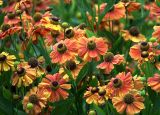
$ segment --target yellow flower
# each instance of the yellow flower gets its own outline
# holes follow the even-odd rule
[[[3,0],[0,0],[0,5],[3,5]]]
[[[14,60],[17,58],[13,55],[9,55],[9,54],[5,52],[1,52],[3,53],[0,53],[0,71],[7,71],[11,69],[12,66],[13,68],[14,64]]]

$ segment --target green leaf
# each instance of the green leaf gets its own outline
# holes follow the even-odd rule
[[[102,109],[95,104],[92,104],[91,107],[91,109],[96,111],[97,113],[97,115],[106,115]]]
[[[7,99],[7,100],[11,100],[12,99],[12,95],[10,91],[11,90],[9,90],[4,87],[3,88],[3,97]]]
[[[84,66],[79,73],[78,77],[77,75],[76,83],[78,85],[81,80],[87,75],[89,67],[89,64],[88,63],[84,65]]]
[[[160,7],[160,0],[155,0],[158,7]]]
[[[85,31],[88,38],[96,35],[94,34],[96,33],[91,32],[93,31],[87,30]]]

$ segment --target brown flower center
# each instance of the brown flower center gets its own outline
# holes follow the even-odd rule
[[[9,19],[14,19],[16,15],[15,14],[11,12],[12,13],[8,13],[7,16]]]
[[[54,16],[54,17],[51,18],[53,24],[58,24],[60,20],[59,18]]]
[[[67,49],[66,45],[61,43],[59,45],[58,43],[57,50],[60,54],[61,54],[65,53]]]
[[[66,67],[67,69],[72,71],[72,70],[76,69],[77,65],[76,65],[75,61],[69,60],[71,61],[67,61],[66,63]]]
[[[124,97],[124,102],[127,104],[132,104],[134,102],[134,98],[132,94],[126,94]]]
[[[143,58],[147,58],[149,55],[150,54],[146,51],[142,51],[141,54],[142,59]]]
[[[74,36],[74,32],[73,29],[67,29],[65,32],[65,36],[68,38],[72,38]]]
[[[20,76],[24,76],[26,72],[24,68],[21,67],[17,69],[17,74]]]
[[[34,68],[38,66],[38,61],[35,57],[31,57],[28,62],[28,64],[32,67],[30,68]]]
[[[110,52],[107,52],[104,56],[104,61],[107,62],[111,62],[113,60],[114,56],[114,54]]]
[[[122,85],[122,81],[120,79],[116,78],[113,80],[113,86],[116,88],[120,88]]]
[[[102,89],[99,89],[98,93],[100,96],[104,96],[106,94],[106,90]]]
[[[42,14],[37,12],[37,13],[34,14],[33,18],[35,22],[39,22],[42,18]]]
[[[52,71],[52,67],[49,65],[48,64],[46,68],[47,72],[51,72]]]
[[[0,55],[0,62],[4,62],[7,58],[5,55],[1,54]]]
[[[8,24],[3,24],[1,27],[2,31],[4,32],[8,30],[8,28],[9,30],[11,26]]]
[[[52,88],[51,86],[52,90],[55,90],[59,88],[59,83],[57,81],[53,81],[52,84]]]
[[[137,27],[134,26],[129,29],[129,33],[133,36],[138,36],[139,35],[139,31]]]
[[[36,94],[33,94],[29,96],[29,102],[31,102],[33,104],[37,104],[39,100]]]
[[[140,47],[141,50],[143,51],[147,51],[149,48],[149,44],[146,42],[141,42]]]
[[[89,50],[94,50],[96,47],[96,43],[95,42],[91,40],[91,41],[88,42],[87,46]]]
[[[91,90],[92,93],[95,93],[99,91],[99,88],[97,87],[93,87]]]

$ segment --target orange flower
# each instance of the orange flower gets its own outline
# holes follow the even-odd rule
[[[129,71],[126,75],[125,72],[121,72],[123,73],[118,73],[120,74],[116,75],[116,77],[111,79],[107,86],[110,90],[113,90],[113,92],[112,96],[118,96],[122,94],[124,94],[131,90],[133,86],[132,80],[132,76],[130,72]]]
[[[46,77],[42,79],[42,81],[39,85],[39,87],[44,89],[48,90],[49,94],[50,92],[51,94],[49,98],[49,101],[52,102],[58,101],[62,98],[63,99],[67,99],[69,95],[66,90],[68,90],[72,87],[71,86],[70,84],[66,84],[66,80],[58,73],[57,73],[53,75],[48,74],[50,75],[46,75]]]
[[[36,78],[37,77],[39,76],[36,76],[36,70],[31,68],[30,67],[26,62],[22,62],[24,63],[21,63],[18,65],[16,70],[12,77],[12,85],[14,86],[21,87],[22,85],[25,86],[29,86],[31,83],[32,85],[32,83]]]
[[[35,76],[41,76],[45,73],[44,69],[43,69],[38,61],[35,57],[31,57],[28,62],[28,65],[30,65],[30,67],[36,70],[37,75]]]
[[[2,11],[5,13],[9,12],[13,12],[15,9],[14,10],[16,3],[12,1],[8,2],[10,1],[7,1],[8,5],[6,7],[2,8]]]
[[[50,54],[50,56],[52,60],[53,63],[58,63],[62,64],[69,60],[74,59],[77,53],[76,54],[77,50],[77,45],[75,44],[77,44],[75,40],[66,39],[63,41],[61,41],[57,43],[53,46],[53,50]]]
[[[124,59],[123,55],[119,55],[119,54],[114,56],[114,54],[110,52],[107,52],[104,56],[104,62],[103,62],[96,67],[99,69],[105,70],[105,73],[108,74],[114,69],[114,65],[117,64],[117,65],[121,64],[124,60]]]
[[[16,26],[12,27],[12,26],[8,24],[4,24],[1,26],[0,35],[0,39],[2,39],[6,38],[6,37],[11,35],[15,33],[20,31],[22,28],[23,27]]]
[[[160,26],[154,26],[153,30],[154,28],[154,33],[153,31],[152,36],[158,39],[159,42],[160,40],[160,34],[159,36],[160,30]]]
[[[18,2],[16,2],[15,9],[16,10],[20,9],[21,10],[28,10],[32,8],[32,1],[30,0],[21,0]]]
[[[148,86],[150,86],[154,91],[159,92],[160,92],[160,75],[156,73],[155,75],[154,73],[154,76],[150,78],[148,78],[148,84],[147,82]]]
[[[126,9],[129,13],[134,11],[140,9],[141,5],[140,3],[132,1],[130,1],[126,3],[125,4]]]
[[[38,11],[46,10],[50,4],[52,4],[51,0],[38,0],[34,1],[35,3],[35,10]]]
[[[71,73],[74,79],[76,79],[78,75],[84,64],[85,63],[80,63],[79,61],[75,60],[76,61],[72,60],[67,61],[64,65],[62,65],[64,66],[59,69],[59,73],[63,75],[65,79],[69,79],[69,77],[65,72],[65,68],[71,71]]]
[[[125,18],[125,10],[124,3],[120,2],[116,4],[108,11],[110,12],[107,12],[104,18],[107,20],[118,20],[122,18]],[[100,7],[100,11],[103,12],[107,5],[106,3],[102,4]]]
[[[144,35],[140,34],[140,33],[137,27],[134,26],[132,27],[128,30],[123,30],[121,31],[122,35],[122,37],[123,37],[125,41],[132,40],[130,41],[137,42],[146,41],[146,39]]]
[[[29,93],[28,91],[24,98],[22,102],[24,110],[26,111],[26,113],[33,115],[39,115],[37,114],[41,113],[41,111],[44,107],[45,109],[46,103],[47,105],[47,100],[50,95],[49,93],[44,90],[43,91],[37,88],[38,87],[32,87],[34,88],[30,89]]]
[[[126,112],[127,115],[131,115],[139,113],[141,110],[145,108],[144,105],[144,99],[140,94],[139,95],[137,91],[132,91],[126,94],[124,94],[122,95],[117,97],[113,97],[112,102],[118,113],[123,114],[121,113]]]
[[[20,21],[19,16],[18,18],[14,12],[11,12],[7,14],[4,18],[4,23],[6,24],[13,25],[17,25]]]
[[[98,92],[99,88],[97,87],[89,87],[88,89],[84,94],[84,98],[85,98],[87,103],[90,104],[94,103],[97,104],[98,104]]]
[[[150,9],[151,14],[155,16],[160,16],[160,7],[155,4],[157,3],[153,3]]]
[[[134,60],[138,60],[140,62],[151,60],[153,60],[154,56],[158,56],[160,54],[160,50],[159,50],[156,48],[158,44],[156,42],[153,44],[145,42],[141,42],[141,43],[135,45],[130,48],[130,52],[129,53],[132,59],[133,57]]]
[[[78,46],[78,52],[79,56],[83,58],[86,62],[87,59],[87,61],[91,61],[93,59],[97,60],[101,59],[99,57],[100,55],[104,55],[108,49],[108,47],[104,40],[101,38],[92,37],[87,39],[86,37],[82,37],[78,42],[79,43]]]

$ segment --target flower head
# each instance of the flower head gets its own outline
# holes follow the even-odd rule
[[[11,67],[15,66],[14,65],[14,62],[16,58],[14,55],[9,55],[9,53],[3,52],[1,53],[0,54],[0,72],[5,71],[7,71],[11,69]]]
[[[148,83],[147,81],[148,86],[150,86],[154,91],[159,92],[160,92],[160,84],[159,86],[160,82],[160,75],[156,73],[156,74],[153,75],[155,76],[148,78]]]
[[[108,47],[104,40],[101,38],[92,37],[87,39],[86,37],[82,37],[80,40],[79,38],[78,51],[79,56],[83,58],[86,62],[87,59],[87,61],[91,61],[93,59],[97,60],[101,59],[99,57],[100,55],[104,55],[105,53],[108,49]]]
[[[75,40],[66,39],[63,41],[61,41],[57,43],[53,46],[53,49],[51,53],[50,52],[50,56],[51,58],[53,63],[58,63],[62,64],[65,63],[65,62],[75,58],[75,57],[77,54],[77,49],[76,44],[77,44]]]
[[[121,113],[125,112],[130,115],[132,114],[136,114],[140,112],[141,110],[145,108],[144,105],[144,98],[141,96],[140,95],[137,91],[131,91],[127,93],[119,96],[113,97],[112,100],[113,106],[116,108],[117,112],[123,114]]]
[[[116,74],[116,77],[111,79],[107,86],[109,89],[113,90],[113,94],[111,95],[115,96],[118,96],[122,94],[124,94],[131,90],[133,86],[132,80],[132,76],[130,72],[129,71],[126,75],[123,71],[121,74],[120,72],[117,76]]]
[[[45,89],[52,94],[50,95],[49,100],[51,102],[59,101],[61,99],[67,99],[69,95],[67,91],[65,90],[69,90],[71,87],[71,85],[70,84],[66,84],[66,80],[58,73],[57,73],[53,75],[46,75],[46,77],[42,79],[42,81],[39,85],[39,87]]]
[[[28,113],[33,114],[35,115],[41,113],[42,109],[45,108],[46,104],[47,104],[47,100],[50,95],[49,93],[44,90],[43,91],[37,88],[38,87],[33,87],[24,97],[23,102],[22,100],[23,107],[27,114]]]

